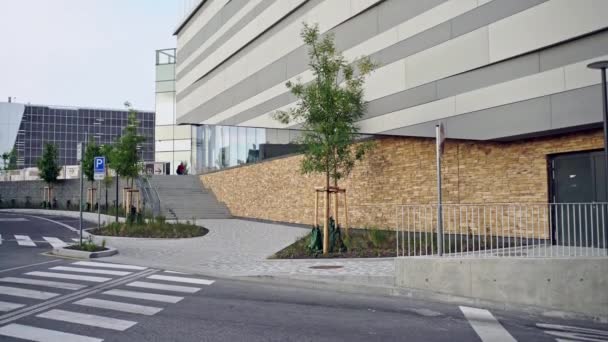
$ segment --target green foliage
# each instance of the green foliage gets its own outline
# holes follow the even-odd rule
[[[329,34],[321,36],[317,25],[311,26],[304,24],[301,36],[309,49],[310,66],[316,79],[306,84],[288,82],[286,85],[299,100],[295,108],[274,113],[274,118],[284,124],[296,122],[303,124],[301,142],[305,147],[304,157],[301,167],[303,173],[325,173],[327,180],[331,177],[336,185],[339,179],[346,177],[352,170],[356,161],[362,159],[366,152],[372,145],[367,143],[352,145],[359,130],[356,122],[362,118],[366,110],[366,103],[364,99],[364,80],[376,67],[367,56],[353,63],[349,62],[336,49],[333,35]]]
[[[44,146],[42,157],[38,160],[37,165],[40,174],[40,178],[48,184],[56,182],[58,176],[61,168],[58,164],[58,154],[57,149],[54,144],[46,143]]]
[[[129,112],[128,122],[122,133],[122,135],[112,148],[109,154],[109,166],[117,172],[120,176],[124,177],[132,183],[133,179],[139,175],[140,168],[139,159],[139,154],[137,150],[138,146],[145,141],[144,137],[137,133],[138,123],[136,117],[137,112],[131,106],[129,102],[125,102],[125,106]]]
[[[89,139],[86,146],[83,157],[82,161],[83,169],[84,178],[90,182],[94,182],[94,158],[102,155],[101,147],[97,144],[93,136],[89,136]]]
[[[9,153],[5,152],[1,155],[1,157],[3,161],[3,168],[4,170],[8,170],[8,167]]]
[[[156,222],[151,222],[139,224],[135,223],[128,226],[126,223],[119,223],[113,222],[99,230],[95,230],[94,234],[109,236],[140,237],[151,238],[186,238],[206,235],[208,231],[204,228],[192,224],[168,223],[161,223],[154,221]]]
[[[5,171],[9,170],[13,170],[17,169],[17,152],[15,148],[14,148],[9,152],[4,152],[1,156],[1,157],[3,161],[3,168]]]
[[[157,215],[159,216],[156,216],[155,221],[157,224],[161,224],[161,225],[165,223],[166,221],[166,220],[165,216],[161,215]]]
[[[389,238],[388,234],[391,234],[387,231],[379,230],[378,229],[373,227],[373,228],[367,230],[368,239],[372,244],[374,248],[378,248],[384,244]]]

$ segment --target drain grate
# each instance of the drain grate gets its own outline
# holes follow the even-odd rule
[[[308,268],[313,269],[339,269],[344,267],[340,265],[318,265],[316,266],[311,266]]]

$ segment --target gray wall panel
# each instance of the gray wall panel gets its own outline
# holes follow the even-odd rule
[[[279,108],[286,104],[287,104],[296,100],[294,96],[290,93],[285,93],[247,110],[241,113],[240,113],[238,117],[232,117],[221,122],[221,124],[226,125],[235,125],[240,122],[252,119],[261,115]]]
[[[378,31],[382,32],[416,16],[438,5],[447,1],[448,0],[426,0],[422,1],[418,0],[394,0],[392,1],[387,1],[377,8],[379,9]]]
[[[605,30],[568,43],[545,50],[540,52],[540,67],[541,71],[553,69],[565,65],[574,63],[591,58],[608,54],[608,30]]]
[[[438,98],[443,98],[451,96],[511,80],[534,74],[539,72],[539,57],[537,53],[523,56],[500,63],[495,64],[468,72],[450,77],[437,81]]]
[[[596,85],[558,94],[551,96],[552,112],[552,128],[562,128],[566,127],[584,125],[601,122],[603,121],[602,114],[602,94],[601,85]]]
[[[365,119],[400,110],[404,108],[412,107],[437,100],[437,92],[435,83],[432,83],[424,85],[406,91],[397,93],[372,101],[368,103],[368,109],[363,119]]]
[[[452,37],[456,37],[467,33],[522,11],[547,1],[547,0],[494,0],[456,18],[452,22]]]

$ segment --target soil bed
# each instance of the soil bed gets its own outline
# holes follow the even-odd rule
[[[147,238],[188,238],[204,236],[208,233],[208,229],[189,223],[164,223],[154,222],[135,224],[118,223],[114,222],[99,229],[95,229],[90,231],[91,234],[102,236],[132,237]]]

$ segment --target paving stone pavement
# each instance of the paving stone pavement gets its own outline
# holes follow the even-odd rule
[[[209,233],[204,237],[188,239],[172,239],[106,238],[107,244],[118,249],[120,254],[106,259],[111,262],[134,263],[144,263],[151,267],[175,268],[186,271],[196,271],[204,274],[227,277],[244,276],[265,276],[324,275],[366,277],[392,277],[394,273],[394,262],[392,258],[374,259],[291,260],[269,260],[268,257],[299,239],[308,233],[309,229],[276,224],[234,219],[219,219],[217,220],[196,220],[197,224],[209,228]],[[334,269],[314,269],[310,266],[342,266]]]

